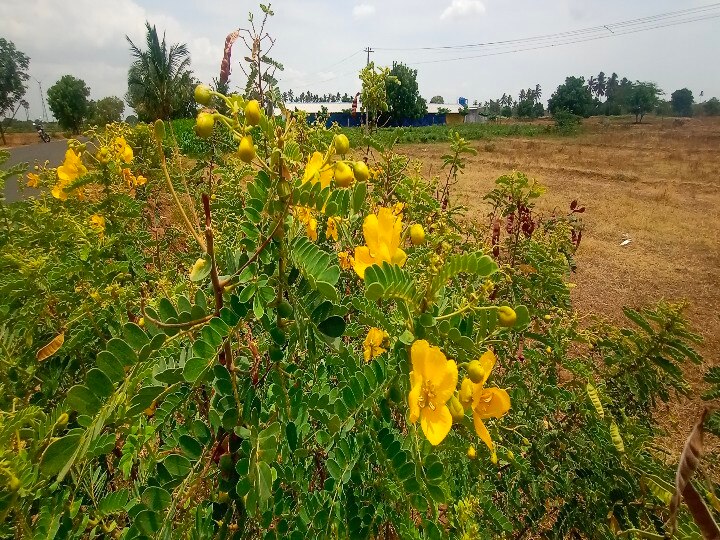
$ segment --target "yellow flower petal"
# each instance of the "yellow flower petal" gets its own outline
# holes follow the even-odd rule
[[[424,434],[428,441],[434,446],[440,444],[448,434],[452,426],[452,416],[447,406],[443,405],[432,410],[430,407],[424,407],[421,411],[420,415],[421,425]]]
[[[363,232],[366,245],[373,256],[374,257],[378,250],[380,244],[379,235],[379,229],[378,216],[374,214],[369,214],[365,219],[363,223]]]
[[[364,279],[365,270],[370,266],[376,263],[375,259],[371,256],[369,248],[366,246],[355,247],[353,261],[353,267],[360,278]]]
[[[52,188],[51,193],[53,197],[62,201],[63,201],[67,200],[68,196],[65,192],[63,188],[60,184],[57,184]]]
[[[476,433],[480,438],[487,446],[492,453],[494,450],[494,445],[489,433],[486,427],[481,419],[474,415],[473,416],[474,425]]]
[[[510,398],[508,394],[504,389],[498,388],[485,388],[480,392],[476,392],[473,398],[473,415],[482,419],[493,418],[500,418],[508,412],[511,406]]]
[[[478,384],[484,385],[488,378],[496,362],[496,357],[492,351],[488,350],[480,357],[479,361],[484,370],[484,376],[481,383]]]
[[[398,248],[393,254],[390,261],[391,263],[402,267],[405,263],[407,259],[407,255],[402,249]]]
[[[429,354],[430,344],[425,340],[417,340],[412,343],[411,350],[411,360],[414,372],[421,374],[422,377],[425,377],[425,364]]]
[[[410,375],[411,389],[408,396],[409,413],[410,411],[409,419],[412,424],[417,421],[420,415],[419,399],[423,380],[421,375],[413,371],[411,371]]]
[[[445,404],[454,394],[458,380],[458,370],[456,362],[452,360],[445,362],[444,371],[439,379],[434,380],[436,388],[436,395],[433,401],[436,405],[440,403]]]

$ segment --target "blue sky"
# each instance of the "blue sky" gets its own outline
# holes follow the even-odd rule
[[[427,98],[440,93],[449,103],[461,96],[482,101],[541,83],[545,100],[566,76],[616,72],[622,77],[657,82],[668,94],[687,85],[700,101],[699,93],[720,97],[720,70],[716,69],[720,40],[720,18],[549,48],[454,61],[457,57],[485,55],[540,44],[558,43],[558,39],[464,50],[386,50],[504,41],[577,30],[706,5],[710,1],[628,0],[399,0],[323,1],[278,0],[272,3],[276,15],[267,27],[277,41],[272,55],[286,66],[280,77],[282,90],[353,93],[360,87],[356,74],[367,58],[362,49],[368,45],[377,49],[371,59],[388,66],[396,59],[417,67],[420,92]],[[165,30],[169,41],[188,43],[196,76],[207,83],[217,76],[225,36],[235,28],[246,26],[248,10],[258,11],[256,2],[217,0],[2,0],[0,7],[0,33],[31,57],[30,73],[47,88],[66,72],[86,80],[95,99],[110,95],[124,96],[130,57],[124,35],[142,44],[145,19]],[[33,79],[27,96],[33,117],[40,115],[39,90]],[[236,45],[231,83],[243,87],[242,73],[236,63],[243,53]],[[720,7],[699,15],[720,14]]]

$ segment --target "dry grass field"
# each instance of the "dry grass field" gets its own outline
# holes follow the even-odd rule
[[[514,138],[472,142],[479,155],[469,158],[466,170],[454,192],[455,203],[467,204],[479,219],[483,219],[488,210],[482,199],[498,176],[512,170],[521,170],[549,188],[539,205],[540,212],[565,211],[570,201],[577,198],[588,209],[584,215],[585,229],[577,258],[577,273],[573,275],[575,306],[581,314],[597,315],[619,323],[622,318],[621,306],[640,306],[661,299],[689,301],[688,314],[696,330],[706,338],[700,349],[707,365],[720,364],[720,183],[720,119],[665,120],[639,125],[628,123],[606,123],[592,118],[586,122],[584,134],[576,137]],[[665,411],[669,430],[686,433],[700,404],[699,400],[683,400]],[[428,175],[439,175],[440,156],[447,151],[447,144],[414,144],[401,149],[422,161]],[[686,373],[695,388],[699,390],[703,371],[692,365]],[[625,234],[632,240],[626,247],[619,246]]]

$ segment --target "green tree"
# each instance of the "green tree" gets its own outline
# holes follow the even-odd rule
[[[401,63],[394,62],[390,73],[398,82],[390,80],[386,83],[387,98],[389,109],[389,113],[394,121],[399,122],[405,119],[415,119],[420,117],[427,112],[427,105],[424,99],[420,95],[417,80],[417,70],[412,69]]]
[[[0,37],[0,116],[3,120],[7,116],[14,117],[19,107],[26,90],[25,82],[30,78],[27,72],[30,58],[16,49],[14,43]],[[6,145],[5,135],[3,130],[2,121],[0,121],[0,136]]]
[[[720,101],[715,96],[709,100],[703,104],[703,111],[705,115],[710,116],[720,116]]]
[[[149,121],[159,118],[166,119],[170,118],[192,116],[195,109],[193,97],[193,79],[190,67],[190,56],[186,44],[182,43],[167,45],[164,33],[161,41],[155,27],[146,22],[146,50],[140,49],[126,36],[132,54],[135,59],[128,72],[128,92],[125,99],[137,113],[140,120]]]
[[[548,105],[549,111],[553,114],[560,110],[565,110],[575,115],[587,117],[590,113],[594,104],[594,100],[590,88],[587,86],[583,77],[577,77],[571,76],[566,78],[565,82],[559,86],[549,99]]]
[[[120,122],[125,108],[124,102],[119,98],[115,96],[108,96],[95,102],[91,102],[90,108],[91,112],[89,115],[90,123],[101,126],[115,122]]]
[[[444,99],[442,96],[438,95],[431,97],[430,102],[432,104],[444,104]]]
[[[671,102],[673,110],[677,115],[687,117],[692,116],[692,106],[694,102],[694,97],[691,90],[687,88],[683,88],[675,91],[671,94]]]
[[[70,130],[75,134],[79,133],[83,121],[88,118],[90,90],[83,80],[76,78],[71,75],[65,75],[51,87],[47,91],[48,100],[48,105],[53,114],[62,128]]]
[[[659,102],[659,97],[663,92],[654,82],[646,82],[636,81],[630,88],[626,98],[626,106],[629,111],[634,114],[636,123],[641,123],[645,114],[655,109]]]
[[[518,103],[517,114],[519,118],[532,118],[534,115],[534,104],[532,100],[528,99],[524,99]]]
[[[389,110],[388,101],[387,88],[390,83],[397,84],[397,79],[390,74],[390,69],[386,67],[381,68],[377,68],[373,62],[369,62],[360,72],[359,76],[362,86],[360,100],[361,98],[362,108],[366,113],[366,124],[371,132],[377,124],[377,119],[379,115]]]

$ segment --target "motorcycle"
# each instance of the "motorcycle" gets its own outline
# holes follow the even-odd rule
[[[45,132],[43,127],[41,123],[39,122],[34,122],[33,124],[41,140],[46,143],[51,141],[50,140],[50,135]]]

